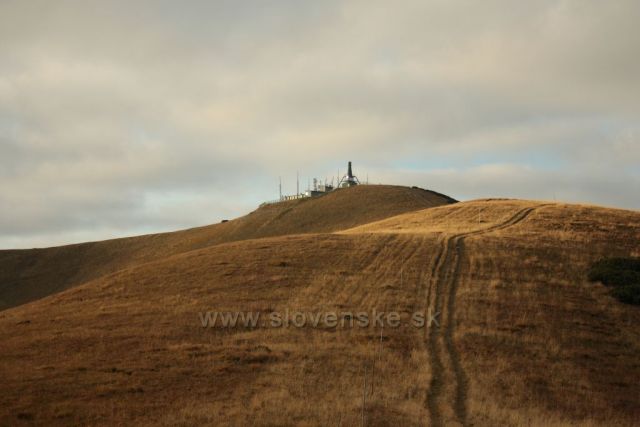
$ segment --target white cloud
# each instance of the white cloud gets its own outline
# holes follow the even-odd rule
[[[285,174],[290,184],[298,168],[306,175],[330,175],[349,158],[374,180],[432,187],[458,198],[496,196],[566,199],[638,208],[640,150],[640,39],[637,28],[640,6],[635,0],[612,2],[565,0],[522,3],[430,0],[395,2],[356,1],[340,2],[146,2],[12,1],[0,3],[0,232],[0,247],[42,245],[82,238],[94,238],[207,223],[246,212],[251,203],[272,198],[278,175]]]

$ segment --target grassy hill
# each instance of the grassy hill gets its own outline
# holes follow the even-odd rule
[[[302,199],[264,206],[245,216],[223,223],[169,233],[155,234],[96,242],[84,243],[44,249],[18,250],[0,250],[0,310],[38,299],[118,270],[171,255],[226,242],[279,235],[335,231],[406,212],[456,202],[449,197],[427,190],[397,186],[370,185],[337,190],[319,198]]]
[[[184,233],[193,237],[156,256],[94,278],[75,287],[28,304],[0,312],[0,377],[0,424],[273,425],[359,425],[365,420],[366,425],[634,425],[640,417],[639,309],[612,299],[604,286],[588,282],[589,264],[603,256],[639,256],[640,213],[592,206],[509,200],[481,200],[428,208],[409,208],[415,190],[373,186],[364,190],[337,192],[334,208],[347,203],[337,197],[361,196],[362,222],[346,214],[340,226],[322,222],[325,215],[303,204],[326,202],[331,199],[268,207],[235,221],[235,228],[255,214],[271,219],[251,231],[213,232],[226,224]],[[264,321],[276,312],[337,313],[338,326],[275,327],[260,322],[256,327],[202,327],[201,312],[260,312]],[[400,313],[399,326],[349,327],[354,315],[375,310]],[[382,207],[368,201],[376,191],[392,192],[407,203],[396,215],[365,213]],[[434,313],[438,323],[420,329],[410,322],[415,312]],[[310,234],[310,223],[319,227]]]

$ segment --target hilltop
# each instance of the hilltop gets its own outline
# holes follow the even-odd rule
[[[282,235],[336,231],[407,212],[457,202],[450,197],[425,189],[383,185],[364,185],[334,191],[321,197],[300,199],[274,204],[264,205],[247,215],[227,222],[168,233],[155,234],[42,249],[18,250],[0,250],[0,310],[26,303],[113,272],[132,266],[176,254],[227,242]]]
[[[365,415],[368,425],[633,425],[640,416],[640,365],[636,359],[640,350],[639,309],[614,300],[602,285],[587,282],[588,265],[603,256],[640,256],[640,212],[590,206],[515,200],[482,200],[454,203],[439,199],[440,206],[413,188],[363,187],[294,204],[271,205],[230,223],[153,237],[163,244],[153,251],[143,244],[137,261],[45,298],[0,312],[1,364],[0,425],[24,421],[41,424],[232,425],[358,425]],[[353,313],[376,310],[398,311],[403,321],[398,328],[291,327],[287,328],[201,327],[201,311],[277,313],[286,311]],[[438,313],[439,327],[416,328],[405,322],[415,311]],[[332,223],[310,203],[330,203],[332,211],[348,205],[360,209],[361,219],[336,212]],[[379,205],[391,195],[379,196],[378,203],[368,203],[377,191],[393,193],[393,207]],[[363,384],[367,384],[363,412]]]

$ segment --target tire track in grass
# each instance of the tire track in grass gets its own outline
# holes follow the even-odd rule
[[[427,344],[431,369],[431,379],[426,398],[426,403],[430,416],[431,425],[436,426],[442,425],[442,419],[438,403],[440,393],[443,383],[443,364],[440,358],[439,328],[432,325],[428,325]],[[428,296],[427,307],[432,308],[431,313],[440,313],[442,304],[442,293],[441,288],[443,281],[437,279],[442,276],[442,271],[444,267],[446,255],[446,250],[449,238],[445,238],[439,243],[431,274]],[[433,302],[430,300],[433,296]]]
[[[427,303],[430,304],[431,290],[432,286],[434,291],[433,313],[441,313],[445,311],[446,322],[442,334],[440,327],[431,325],[427,337],[432,376],[426,400],[427,407],[431,417],[431,425],[438,426],[443,425],[439,403],[443,387],[444,365],[440,357],[441,346],[438,340],[442,339],[444,343],[443,348],[449,359],[452,372],[448,373],[455,379],[454,399],[451,406],[458,422],[464,426],[468,425],[466,404],[468,392],[468,380],[454,342],[455,318],[455,304],[460,272],[460,262],[464,249],[464,241],[466,237],[479,235],[504,229],[516,225],[525,219],[535,210],[545,205],[521,209],[504,222],[486,228],[465,233],[456,234],[442,239],[433,266]],[[445,291],[447,300],[444,305]]]

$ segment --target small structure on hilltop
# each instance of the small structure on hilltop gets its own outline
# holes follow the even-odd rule
[[[328,184],[325,179],[325,183],[319,181],[316,177],[313,180],[313,187],[309,189],[304,193],[305,197],[313,197],[322,195],[334,190],[333,184]]]
[[[341,188],[355,186],[360,184],[360,183],[357,177],[353,175],[352,170],[352,164],[350,160],[348,163],[348,171],[346,175],[344,175],[338,184],[338,188]]]
[[[340,188],[345,188],[355,186],[361,184],[357,177],[352,173],[352,162],[348,161],[348,172],[340,179],[338,173],[338,184],[335,186],[333,185],[334,181],[332,177],[330,184],[326,179],[323,181],[313,178],[313,188],[309,184],[309,188],[302,194],[299,190],[299,179],[297,176],[296,190],[297,188],[297,194],[293,195],[282,195],[282,181],[280,180],[279,188],[280,194],[279,199],[265,202],[260,205],[265,205],[303,198],[316,197],[323,195]]]

